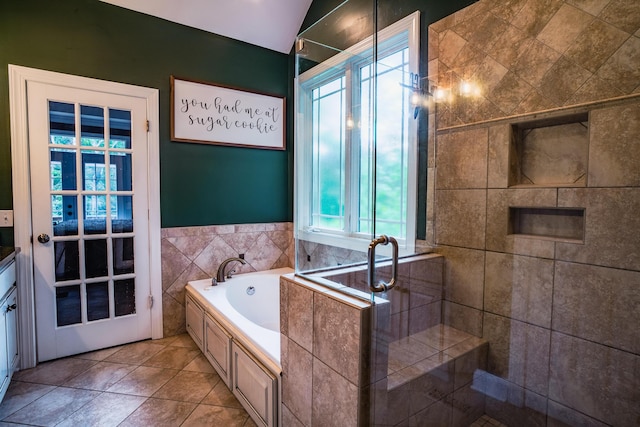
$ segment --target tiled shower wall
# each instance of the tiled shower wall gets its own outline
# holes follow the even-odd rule
[[[256,224],[222,225],[194,227],[166,228],[162,229],[162,252],[163,322],[164,336],[171,336],[185,332],[185,310],[184,289],[188,281],[214,277],[221,262],[226,259],[243,255],[248,264],[232,266],[239,273],[244,273],[293,266],[294,249],[292,223],[264,223]]]
[[[430,118],[430,200],[436,200],[428,213],[429,237],[446,259],[444,322],[489,340],[489,383],[486,390],[486,410],[489,415],[509,425],[638,425],[640,418],[640,309],[640,121],[640,4],[635,0],[483,0],[429,27],[429,79],[439,87],[453,90],[447,102],[437,104]],[[513,185],[510,179],[516,159],[513,124],[577,113],[588,115],[584,173],[574,184]],[[509,230],[509,207],[584,208],[584,241],[577,242],[512,235]],[[550,152],[539,151],[538,171],[543,173],[568,144],[559,137]],[[462,79],[480,86],[479,96],[465,97],[458,88]]]

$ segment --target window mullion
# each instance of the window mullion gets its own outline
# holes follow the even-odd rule
[[[353,188],[357,182],[353,175],[354,168],[353,161],[354,157],[357,157],[357,131],[354,122],[355,118],[354,109],[354,99],[358,99],[354,96],[353,87],[353,77],[354,73],[351,66],[345,68],[345,107],[346,111],[345,118],[345,141],[346,145],[345,154],[345,204],[344,211],[345,217],[344,228],[344,232],[348,234],[352,234],[354,227],[353,225],[357,218],[354,214],[353,208],[355,204],[353,199],[357,193],[357,188]]]

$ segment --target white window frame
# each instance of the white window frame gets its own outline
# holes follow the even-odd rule
[[[312,124],[312,116],[309,109],[311,104],[311,90],[302,89],[305,83],[323,74],[323,81],[327,81],[340,75],[349,75],[352,65],[357,62],[353,58],[359,55],[369,55],[372,49],[373,35],[328,60],[299,75],[296,80],[296,110],[299,114],[296,127],[295,174],[296,209],[295,216],[297,224],[296,231],[298,239],[333,246],[366,252],[372,236],[353,232],[354,226],[345,231],[318,230],[310,226],[312,202],[311,188],[313,180],[311,132]],[[407,194],[406,239],[398,239],[399,250],[402,255],[413,254],[415,250],[417,190],[418,127],[417,120],[408,117],[408,155]],[[419,74],[420,38],[420,12],[417,11],[378,32],[378,46],[406,31],[409,54],[409,71],[415,75]],[[358,204],[358,192],[353,188],[345,188],[346,205]],[[346,173],[351,173],[351,166],[347,160]],[[349,217],[348,207],[345,211],[345,220],[350,221]],[[379,252],[383,254],[390,248],[381,247]],[[347,95],[347,111],[351,110],[349,103],[349,95]],[[346,151],[350,150],[348,141]]]

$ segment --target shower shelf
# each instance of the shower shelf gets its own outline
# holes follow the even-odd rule
[[[564,208],[542,207],[509,207],[509,229],[508,234],[523,237],[571,243],[584,243],[585,212],[585,208]]]
[[[509,188],[569,187],[586,187],[589,134],[588,112],[576,114],[559,116],[538,120],[516,123],[511,126],[511,139],[509,157]]]

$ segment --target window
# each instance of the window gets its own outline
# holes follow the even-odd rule
[[[418,28],[419,14],[415,13],[380,32],[378,38],[378,60],[374,65],[371,50],[371,40],[367,40],[300,75],[298,79],[298,109],[302,114],[297,133],[297,215],[300,237],[305,240],[353,249],[365,249],[373,234],[385,234],[395,237],[406,252],[413,252],[415,236],[417,145],[417,124],[411,103],[412,91],[412,76],[417,75],[418,53]]]
[[[101,163],[84,163],[84,189],[87,191],[106,191],[105,165]],[[106,218],[107,209],[106,202],[107,199],[105,195],[85,195],[85,217],[88,219],[97,219]],[[117,170],[116,165],[109,165],[110,175],[110,184],[111,190],[117,190]],[[116,219],[118,210],[116,197],[111,197],[111,217]]]

